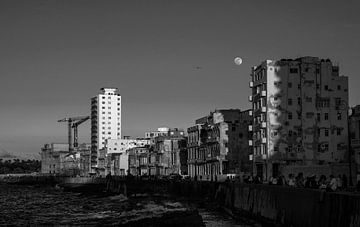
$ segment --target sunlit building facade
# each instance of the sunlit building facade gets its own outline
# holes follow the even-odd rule
[[[267,60],[252,69],[250,85],[252,93],[249,97],[252,107],[253,123],[249,128],[253,134],[253,138],[248,141],[253,150],[254,173],[265,178],[278,175],[282,166],[294,164],[307,165],[315,165],[346,161],[348,146],[348,78],[344,76],[339,76],[339,67],[334,65],[329,59],[325,60],[314,57],[304,57],[296,59]]]
[[[110,139],[114,140],[117,139],[121,139],[121,97],[118,93],[116,88],[101,88],[101,93],[91,99],[91,166],[94,171],[98,166],[104,166],[105,159],[100,159],[100,151],[104,149],[106,140]]]

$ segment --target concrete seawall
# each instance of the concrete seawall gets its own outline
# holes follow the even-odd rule
[[[260,185],[252,185],[236,183],[184,182],[174,182],[171,188],[172,191],[180,195],[192,197],[202,196],[215,201],[220,205],[226,208],[235,215],[247,215],[255,218],[258,220],[264,220],[289,226],[360,226],[360,195],[356,195],[351,193],[331,193],[318,190],[293,188],[282,186]]]

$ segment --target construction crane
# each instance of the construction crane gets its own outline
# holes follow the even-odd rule
[[[69,152],[72,152],[74,149],[74,147],[78,147],[78,126],[89,119],[91,117],[87,116],[78,116],[80,117],[75,117],[65,118],[57,121],[60,122],[67,122],[68,124],[68,136]],[[74,137],[73,139],[72,136],[72,129],[74,129]],[[73,140],[74,139],[74,142]]]

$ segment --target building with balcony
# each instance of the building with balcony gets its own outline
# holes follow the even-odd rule
[[[358,175],[360,175],[360,105],[356,105],[358,106],[353,107],[351,113],[349,117],[350,137],[351,143],[351,154],[349,158],[354,165],[353,167],[355,168]]]
[[[249,160],[249,156],[251,153],[248,142],[249,138],[249,133],[248,128],[251,122],[250,110],[241,112],[239,109],[229,109],[227,110],[216,110],[208,115],[195,121],[195,125],[188,128],[188,141],[187,145],[188,153],[188,174],[192,177],[197,177],[209,180],[226,176],[226,174],[239,174],[242,172],[246,172],[251,171],[251,163]]]
[[[98,170],[104,160],[100,160],[101,155],[100,154],[101,150],[105,147],[106,140],[111,139],[115,140],[117,139],[121,139],[121,97],[118,93],[116,88],[101,88],[101,93],[91,99],[91,166],[92,172],[102,171],[104,169]]]
[[[297,59],[266,60],[259,65],[252,68],[251,77],[251,98],[253,120],[252,127],[253,137],[251,141],[256,167],[254,171],[260,176],[267,178],[278,175],[282,167],[288,165],[313,165],[346,162],[348,146],[348,120],[347,116],[348,90],[348,78],[344,76],[339,76],[339,67],[334,65],[329,59],[325,60],[314,57],[302,57]]]

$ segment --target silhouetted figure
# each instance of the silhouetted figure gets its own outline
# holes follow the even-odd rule
[[[289,174],[289,179],[287,184],[292,187],[295,187],[296,185],[296,181],[294,175],[295,174]]]
[[[327,188],[329,192],[330,191],[336,191],[337,189],[337,183],[336,178],[332,175],[330,175],[330,181]]]
[[[109,191],[110,191],[111,180],[112,180],[111,172],[109,172],[106,176],[106,190]]]
[[[327,186],[326,177],[325,175],[321,175],[318,182],[319,189],[326,189]]]
[[[303,174],[302,172],[298,174],[296,178],[296,187],[303,188],[304,186],[304,179]]]

